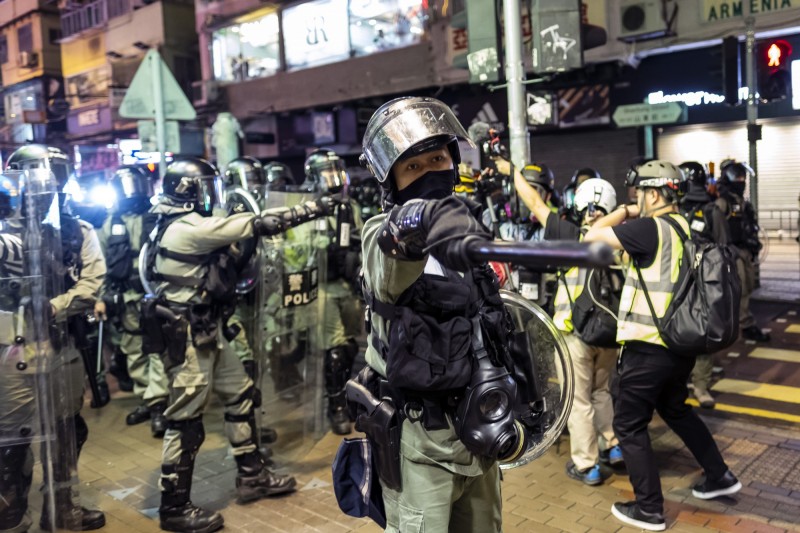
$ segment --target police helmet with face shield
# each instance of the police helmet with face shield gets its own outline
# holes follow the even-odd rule
[[[599,178],[591,178],[579,185],[576,191],[574,201],[574,209],[579,215],[587,211],[591,214],[595,208],[602,210],[604,215],[610,213],[617,206],[616,192],[613,186],[606,180]]]
[[[124,166],[117,169],[109,181],[109,184],[116,195],[116,199],[118,203],[135,202],[149,199],[153,193],[150,175],[144,168],[137,166]]]
[[[248,156],[243,156],[233,160],[227,165],[224,176],[224,183],[227,188],[231,188],[240,187],[252,193],[260,193],[267,181],[263,165],[255,158]]]
[[[688,182],[695,185],[705,188],[708,183],[708,171],[707,166],[696,161],[688,161],[680,164],[679,167],[685,175]]]
[[[392,167],[398,160],[424,153],[446,145],[454,164],[453,173],[453,185],[459,182],[458,165],[461,161],[458,139],[466,142],[475,149],[474,144],[450,108],[439,100],[427,97],[404,97],[395,99],[381,106],[373,115],[368,123],[363,140],[361,161],[373,174],[386,192],[395,190],[394,180],[389,179]]]
[[[6,169],[23,171],[25,170],[41,168],[49,169],[55,178],[59,187],[63,187],[73,174],[73,167],[66,153],[59,148],[40,144],[31,144],[22,147],[13,152],[9,157],[6,164]]]
[[[665,199],[671,202],[676,202],[685,194],[687,185],[686,177],[681,169],[672,163],[661,160],[653,160],[644,163],[635,168],[631,168],[626,178],[626,185],[639,189],[654,188],[660,190]]]
[[[720,183],[729,182],[745,181],[749,178],[752,179],[755,175],[755,173],[751,167],[745,163],[735,161],[731,159],[722,161],[721,166],[721,177],[723,178]]]
[[[192,206],[193,210],[204,216],[210,216],[222,197],[221,188],[221,181],[217,169],[207,161],[199,158],[186,158],[174,161],[167,168],[163,180],[163,196],[173,203]]]
[[[342,191],[348,183],[348,177],[343,160],[333,151],[325,149],[316,149],[307,158],[304,165],[305,180],[301,186],[304,190],[316,192],[335,194]]]
[[[286,191],[288,186],[293,185],[295,182],[293,174],[290,167],[283,163],[279,162],[271,162],[264,167],[266,178],[266,187],[268,191],[273,191],[277,192]]]

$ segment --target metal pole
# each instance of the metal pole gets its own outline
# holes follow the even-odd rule
[[[514,166],[521,169],[528,163],[530,154],[529,134],[526,119],[525,93],[524,89],[525,73],[523,65],[522,45],[521,11],[520,0],[503,0],[505,47],[505,58],[509,117],[508,122],[509,128],[511,160]]]
[[[149,62],[152,75],[155,113],[155,124],[157,145],[157,149],[159,153],[159,177],[164,178],[166,167],[165,159],[166,145],[166,124],[164,106],[162,76],[160,54],[156,51],[147,55]]]
[[[757,125],[758,111],[758,101],[756,95],[756,83],[755,46],[756,46],[754,20],[753,16],[746,19],[746,81],[748,89],[747,106],[748,139],[749,147],[749,163],[755,173],[750,184],[750,201],[756,213],[758,213],[758,184],[757,141],[759,136],[755,135]]]

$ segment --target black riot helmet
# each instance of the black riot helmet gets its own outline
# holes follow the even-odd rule
[[[174,161],[167,168],[163,180],[163,196],[174,203],[194,206],[193,210],[204,216],[211,216],[214,207],[219,204],[221,197],[221,181],[217,169],[207,161],[199,158],[187,158]]]
[[[226,168],[224,178],[225,187],[240,187],[251,192],[259,193],[267,182],[264,169],[260,161],[255,158],[247,156],[242,156],[231,161]]]
[[[474,144],[465,130],[448,106],[439,100],[428,97],[405,97],[392,100],[381,106],[369,120],[363,140],[361,161],[374,175],[386,193],[394,190],[394,180],[390,178],[392,167],[397,161],[446,146],[453,160],[453,186],[459,182],[458,165],[461,161],[458,141],[462,140],[474,148]]]
[[[301,186],[304,190],[334,194],[342,191],[348,183],[348,177],[343,160],[333,151],[325,149],[317,149],[308,156],[304,164],[305,180]]]
[[[700,163],[695,161],[688,161],[680,164],[679,167],[683,172],[688,182],[693,185],[705,188],[708,183],[708,171],[706,165]]]
[[[295,183],[293,174],[290,168],[286,164],[279,162],[271,162],[264,167],[264,170],[266,178],[266,187],[268,191],[281,192],[286,191],[288,186],[292,185]]]
[[[141,202],[149,199],[153,194],[150,174],[144,168],[137,166],[122,166],[115,171],[109,182],[116,196],[116,200],[119,205],[135,203]]]
[[[13,152],[9,157],[6,164],[6,169],[23,171],[28,169],[45,168],[50,170],[53,174],[60,188],[64,186],[73,174],[74,169],[66,153],[59,148],[40,144],[31,144],[22,147]]]
[[[745,163],[740,162],[730,159],[722,161],[721,166],[721,177],[720,184],[726,181],[731,182],[741,182],[754,177],[755,173],[751,167]]]

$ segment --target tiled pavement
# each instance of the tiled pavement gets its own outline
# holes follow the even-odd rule
[[[667,500],[666,509],[670,530],[684,532],[757,532],[800,531],[800,432],[797,427],[775,428],[715,418],[706,418],[727,461],[746,487],[736,497],[704,502],[691,497],[690,488],[699,475],[699,469],[675,436],[657,421],[651,428]],[[214,408],[206,418],[206,440],[198,457],[192,496],[196,503],[220,510],[226,519],[226,531],[249,532],[376,532],[380,530],[369,521],[347,517],[338,510],[330,484],[330,462],[340,439],[330,433],[308,449],[301,461],[294,461],[286,468],[297,476],[300,490],[291,496],[241,506],[234,503],[234,463],[222,438],[220,408]],[[151,437],[147,425],[125,427],[124,414],[136,405],[131,395],[119,395],[101,411],[85,410],[91,433],[80,462],[82,493],[87,504],[103,508],[109,521],[104,532],[151,532],[160,530],[154,516],[160,498],[156,486],[160,455],[160,442]],[[569,445],[565,437],[538,461],[504,474],[504,532],[602,532],[627,531],[609,513],[612,502],[632,498],[631,488],[624,474],[613,475],[602,488],[590,488],[567,478],[563,471]],[[279,457],[296,454],[297,445],[279,452]],[[32,491],[32,508],[41,505],[38,491]]]

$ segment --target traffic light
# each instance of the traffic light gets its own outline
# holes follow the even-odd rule
[[[757,63],[758,81],[758,92],[761,100],[766,101],[780,100],[791,96],[791,73],[792,47],[787,41],[780,39],[761,41],[758,47]]]

